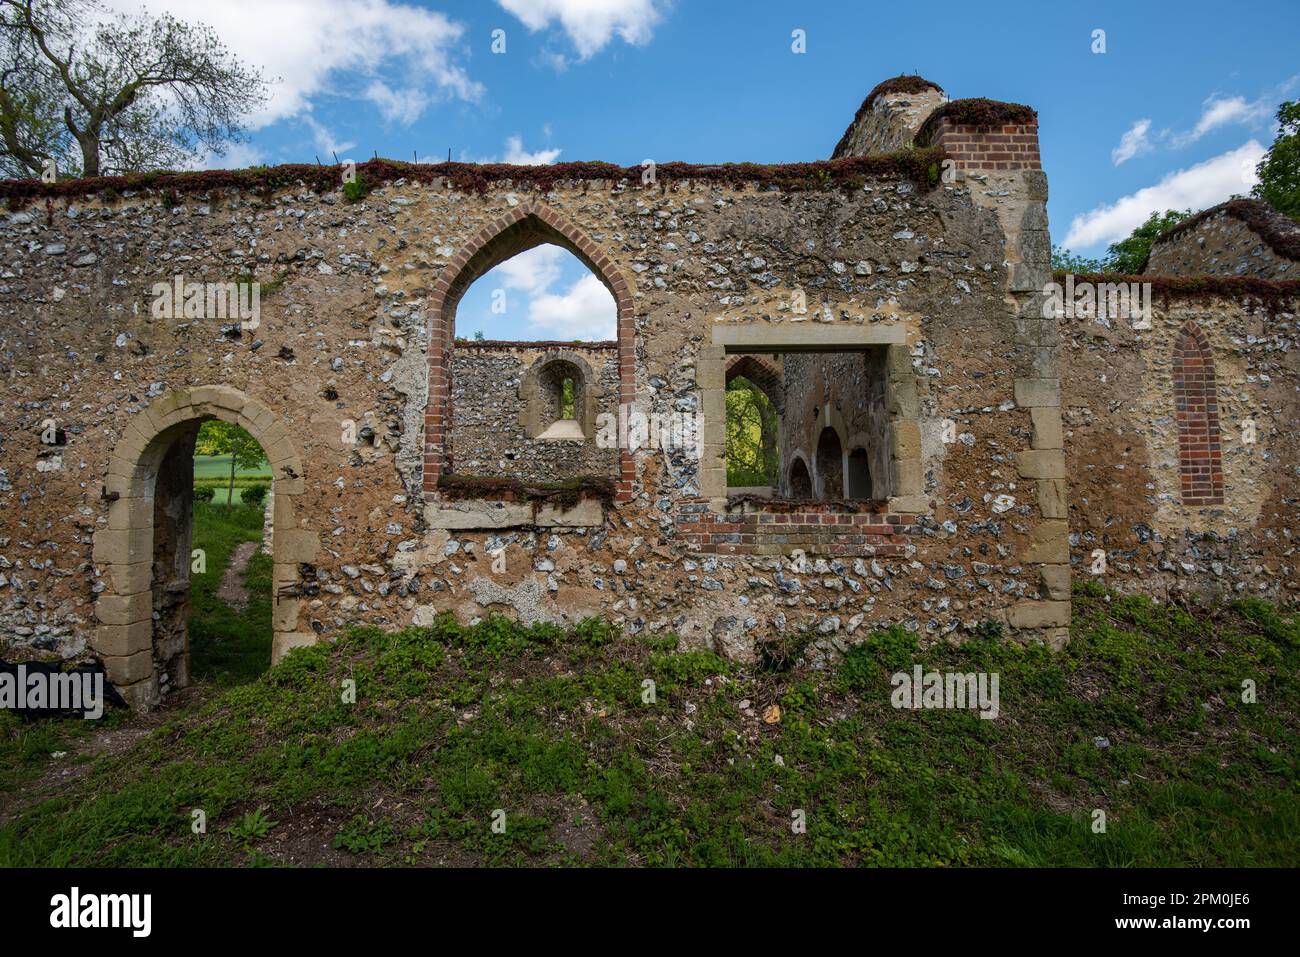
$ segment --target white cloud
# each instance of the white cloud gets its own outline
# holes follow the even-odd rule
[[[409,125],[417,121],[430,102],[430,97],[419,88],[409,88],[394,90],[381,80],[373,80],[367,88],[365,93],[366,97],[377,105],[386,121]]]
[[[586,60],[604,48],[615,35],[632,45],[648,43],[662,15],[655,7],[655,0],[497,0],[501,6],[516,17],[533,33],[558,22],[576,48],[580,59]]]
[[[1144,188],[1109,205],[1102,206],[1074,218],[1063,244],[1068,249],[1085,250],[1099,244],[1112,242],[1125,238],[1153,212],[1171,209],[1190,209],[1198,211],[1223,201],[1234,195],[1247,193],[1256,182],[1255,167],[1266,152],[1259,142],[1253,139],[1242,146],[1189,168],[1170,173],[1154,186]]]
[[[438,12],[397,0],[259,0],[255,5],[245,0],[107,0],[113,10],[136,14],[142,7],[152,13],[167,12],[186,22],[200,22],[212,27],[225,45],[248,65],[263,67],[269,78],[278,78],[266,107],[248,121],[254,129],[310,110],[313,100],[325,94],[373,99],[383,108],[386,104],[372,95],[374,81],[402,86],[388,106],[396,120],[410,122],[417,93],[430,101],[439,98],[477,99],[484,91],[456,61],[465,27]]]
[[[201,151],[192,158],[189,164],[190,169],[243,169],[266,162],[261,151],[254,145],[246,143],[227,144],[223,153],[219,154],[210,150]]]
[[[1227,98],[1212,96],[1204,101],[1201,115],[1196,125],[1192,130],[1172,137],[1175,146],[1183,146],[1194,142],[1216,129],[1234,123],[1245,124],[1256,123],[1266,119],[1272,112],[1266,100],[1247,101],[1244,97],[1238,96]]]
[[[505,163],[521,165],[548,165],[554,162],[562,151],[558,148],[537,150],[533,152],[524,151],[522,139],[519,135],[507,137]]]
[[[1129,130],[1124,133],[1118,146],[1112,150],[1111,156],[1113,164],[1117,166],[1136,156],[1149,152],[1152,148],[1147,136],[1152,122],[1148,117],[1135,122]]]
[[[578,280],[564,293],[535,295],[530,302],[528,318],[533,329],[544,338],[563,340],[612,340],[616,338],[616,305],[610,292],[596,275],[589,273]]]
[[[566,251],[552,244],[544,244],[532,248],[500,264],[489,273],[494,286],[523,290],[530,295],[544,292],[561,275],[561,263]]]
[[[338,153],[340,161],[346,161],[350,158],[345,155],[347,151],[353,149],[357,144],[353,141],[338,141],[328,129],[309,115],[305,115],[301,121],[312,131],[314,144],[322,155],[321,162],[331,162],[333,154]]]
[[[554,162],[562,151],[560,148],[542,149],[530,152],[524,148],[521,135],[507,136],[505,143],[505,150],[502,156],[488,156],[471,159],[466,152],[462,152],[462,161],[485,164],[500,163],[519,165],[548,165]]]

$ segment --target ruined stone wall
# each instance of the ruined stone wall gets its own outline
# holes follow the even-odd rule
[[[787,479],[790,466],[796,456],[802,457],[814,474],[815,486],[824,493],[828,476],[820,475],[822,463],[818,459],[819,437],[827,426],[836,432],[844,455],[859,447],[867,451],[874,497],[884,499],[892,494],[887,396],[886,349],[879,348],[857,353],[793,353],[785,356],[786,406],[780,437],[781,461],[785,466]],[[837,462],[838,482],[843,485],[843,462]],[[846,485],[838,497],[850,497]]]
[[[1155,296],[1150,330],[1135,329],[1129,320],[1079,318],[1063,320],[1061,362],[1065,371],[1062,406],[1071,489],[1070,560],[1078,578],[1096,577],[1110,586],[1161,594],[1183,591],[1257,594],[1276,600],[1295,599],[1300,580],[1294,556],[1300,488],[1300,443],[1294,423],[1300,420],[1300,356],[1296,308],[1300,288],[1294,288],[1291,300],[1279,307],[1223,296]],[[1173,354],[1191,326],[1203,333],[1213,365],[1223,482],[1222,504],[1189,505],[1180,478],[1182,459]]]
[[[870,94],[833,153],[836,158],[899,150],[912,146],[916,133],[932,112],[946,101],[943,91],[922,81],[912,91],[876,92]]]
[[[595,392],[588,419],[601,415],[618,416],[618,365],[616,348],[566,344],[552,348],[524,345],[455,343],[452,359],[452,446],[454,453],[453,474],[513,478],[528,482],[555,482],[585,476],[617,477],[618,456],[616,447],[600,448],[592,422],[587,422],[585,439],[540,439],[528,435],[530,397],[526,394],[525,381],[531,368],[535,374],[551,360],[572,364],[580,358],[594,380],[579,387]],[[534,394],[530,399],[540,417],[547,416],[550,397]]]
[[[0,628],[20,647],[39,634],[60,654],[94,645],[117,683],[143,689],[150,676],[149,536],[143,510],[164,444],[193,418],[213,415],[246,424],[268,450],[274,472],[275,654],[362,621],[395,627],[450,609],[465,620],[496,610],[527,621],[607,615],[630,632],[673,630],[691,644],[746,658],[758,640],[807,630],[815,654],[838,647],[867,624],[901,622],[930,636],[964,631],[994,617],[1023,636],[1062,641],[1068,618],[1064,557],[1063,468],[1050,414],[1056,412],[1055,321],[1025,317],[1048,262],[1042,173],[975,169],[952,183],[934,183],[849,159],[818,174],[794,168],[757,186],[702,167],[643,187],[638,178],[553,180],[540,189],[495,167],[482,191],[417,177],[387,181],[353,204],[336,188],[288,184],[264,191],[147,189],[80,196],[55,193],[0,221],[7,270],[0,286],[0,401],[6,413],[0,460]],[[463,451],[430,430],[449,396],[430,396],[431,366],[456,355],[449,341],[430,341],[429,326],[465,271],[544,239],[576,248],[618,294],[620,413],[699,417],[703,446],[626,448],[619,463],[620,501],[545,502],[462,498],[424,487],[426,463],[463,460]],[[721,447],[727,353],[883,347],[893,496],[872,514],[820,509],[818,531],[801,515],[803,540],[765,531],[781,522],[778,511],[755,515],[756,534],[740,531],[753,507],[728,504]],[[180,276],[205,283],[252,277],[264,283],[257,327],[154,316],[154,286]],[[48,417],[67,435],[54,466],[39,429]],[[477,400],[465,391],[450,404],[452,418]],[[945,421],[955,422],[958,441],[944,441]],[[808,550],[808,564],[791,564],[794,549]]]
[[[1297,257],[1300,253],[1300,225],[1258,201],[1238,200],[1208,211],[1186,226],[1171,231],[1153,243],[1145,271],[1148,275],[1171,276],[1252,276],[1272,280],[1300,279]],[[1250,216],[1254,224],[1243,217]]]

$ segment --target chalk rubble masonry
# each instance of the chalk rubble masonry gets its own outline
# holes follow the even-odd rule
[[[954,100],[920,78],[894,78],[865,103],[830,163],[748,168],[663,165],[649,184],[639,168],[362,165],[371,193],[348,203],[333,170],[309,166],[55,184],[0,183],[13,211],[0,217],[0,395],[8,425],[0,453],[0,634],[6,655],[97,653],[133,703],[146,707],[188,679],[186,497],[163,462],[209,417],[239,423],[260,441],[272,464],[273,658],[362,622],[397,628],[448,611],[467,621],[495,611],[533,622],[607,616],[629,633],[674,631],[685,645],[749,659],[758,640],[806,633],[805,658],[817,664],[883,625],[899,623],[929,640],[962,637],[992,618],[1017,639],[1067,640],[1071,568],[1086,575],[1095,548],[1106,550],[1108,586],[1295,596],[1294,504],[1300,497],[1294,286],[1257,279],[1248,298],[1232,283],[1160,286],[1150,332],[1110,320],[1042,317],[1050,249],[1035,117],[1023,106]],[[454,308],[468,285],[501,261],[545,241],[574,251],[610,290],[619,314],[613,343],[458,344]],[[870,501],[795,501],[729,494],[724,457],[727,370],[749,356],[746,375],[775,393],[786,415],[825,416],[847,464],[860,446],[874,487]],[[1223,503],[1199,506],[1180,499],[1180,480],[1200,459],[1175,406],[1174,348],[1188,322],[1199,329],[1214,370],[1221,434]],[[152,287],[181,277],[199,283],[251,276],[263,285],[259,327],[154,315]],[[588,449],[591,416],[610,411],[701,420],[697,448]],[[554,409],[555,360],[584,380],[574,424],[544,440]],[[821,489],[837,487],[831,443],[802,450]],[[861,376],[863,409],[850,410],[846,380]],[[863,152],[912,145],[923,149],[885,157]],[[1258,426],[1258,442],[1243,441],[1245,418]],[[854,349],[854,360],[814,354]],[[58,444],[41,441],[54,418]]]

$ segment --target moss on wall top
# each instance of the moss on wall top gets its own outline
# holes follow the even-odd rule
[[[1209,208],[1175,225],[1156,238],[1152,245],[1170,241],[1197,227],[1206,220],[1221,213],[1232,217],[1244,223],[1253,231],[1278,255],[1293,261],[1300,261],[1300,224],[1261,201],[1252,199],[1237,198]],[[1142,270],[1147,268],[1148,259],[1143,263]]]
[[[838,155],[847,147],[853,131],[857,128],[864,115],[869,111],[877,98],[883,95],[902,93],[920,93],[929,90],[934,90],[942,94],[945,90],[937,84],[918,75],[900,75],[885,80],[875,86],[867,95],[856,112],[853,120],[846,129],[832,155]]]
[[[1027,105],[993,100],[984,98],[967,98],[950,101],[941,106],[932,113],[918,131],[915,141],[918,145],[928,145],[942,120],[946,118],[956,125],[984,127],[995,127],[1013,124],[1017,125],[1037,123],[1037,111]]]
[[[1267,306],[1270,313],[1280,310],[1285,306],[1300,303],[1300,279],[1277,281],[1248,276],[1201,276],[1167,277],[1138,274],[1098,273],[1076,274],[1074,278],[1076,286],[1080,283],[1150,283],[1153,294],[1166,303],[1175,300],[1207,300],[1219,298],[1245,303],[1255,301]],[[1064,282],[1067,272],[1058,270],[1053,277],[1059,284]]]
[[[125,191],[156,190],[174,198],[178,194],[230,189],[268,195],[285,188],[306,188],[323,193],[342,188],[343,165],[288,164],[274,167],[186,172],[160,172],[66,180],[50,184],[35,180],[0,180],[0,197],[8,200],[10,208],[19,208],[34,200],[105,194],[110,198]],[[676,182],[699,181],[743,188],[750,185],[794,191],[861,186],[867,178],[887,177],[911,180],[923,185],[937,182],[936,168],[943,152],[931,147],[836,160],[781,164],[728,163],[718,164],[663,163],[655,166],[655,185],[662,187]],[[624,167],[604,162],[576,162],[540,166],[460,163],[418,164],[376,158],[356,166],[359,181],[368,187],[401,179],[429,183],[446,181],[456,189],[481,193],[497,183],[509,182],[513,187],[546,190],[562,183],[620,182],[640,184],[644,171],[641,166]]]

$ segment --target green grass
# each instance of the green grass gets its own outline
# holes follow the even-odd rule
[[[190,624],[191,674],[194,679],[225,687],[255,679],[269,668],[272,631],[271,618],[272,557],[258,551],[253,556],[243,577],[250,601],[244,609],[231,608],[218,599],[217,592],[232,553],[239,543],[262,541],[263,513],[261,508],[247,507],[226,508],[224,504],[195,502],[192,547],[204,549],[208,568],[204,574],[192,574]]]
[[[591,619],[569,633],[548,624],[524,629],[495,617],[469,628],[443,617],[430,628],[354,628],[338,641],[295,651],[269,673],[177,714],[125,754],[97,759],[83,777],[40,801],[14,804],[0,792],[0,865],[250,865],[276,863],[287,845],[379,864],[900,865],[1294,866],[1300,862],[1300,626],[1294,613],[1251,601],[1193,611],[1084,587],[1077,591],[1072,643],[1061,654],[1002,641],[990,628],[982,638],[924,648],[900,628],[875,633],[827,672],[779,660],[770,667],[739,667],[705,651],[680,651],[674,635],[629,636]],[[927,669],[998,672],[1002,715],[989,722],[970,712],[894,710],[889,675],[915,662]],[[0,769],[19,759],[40,766],[43,751],[8,731],[0,739]],[[206,836],[190,830],[194,807],[207,814]],[[753,718],[773,703],[783,711],[776,725]],[[1244,679],[1257,683],[1258,704],[1240,700]],[[794,811],[806,814],[807,833],[791,833]],[[1106,811],[1106,833],[1091,829],[1094,809]],[[491,830],[496,810],[505,811],[505,833]]]
[[[203,456],[195,455],[194,460],[194,487],[211,487],[215,493],[215,503],[225,505],[230,485],[230,456]],[[273,476],[266,462],[257,469],[237,469],[234,482],[232,501],[235,505],[242,504],[242,490],[252,485],[263,485],[269,488],[272,484]]]
[[[222,485],[229,480],[230,456],[208,456],[194,455],[194,476],[196,480],[214,482]],[[259,469],[236,469],[236,483],[241,479],[253,481],[260,480],[268,483],[273,477],[268,464],[264,463]]]

